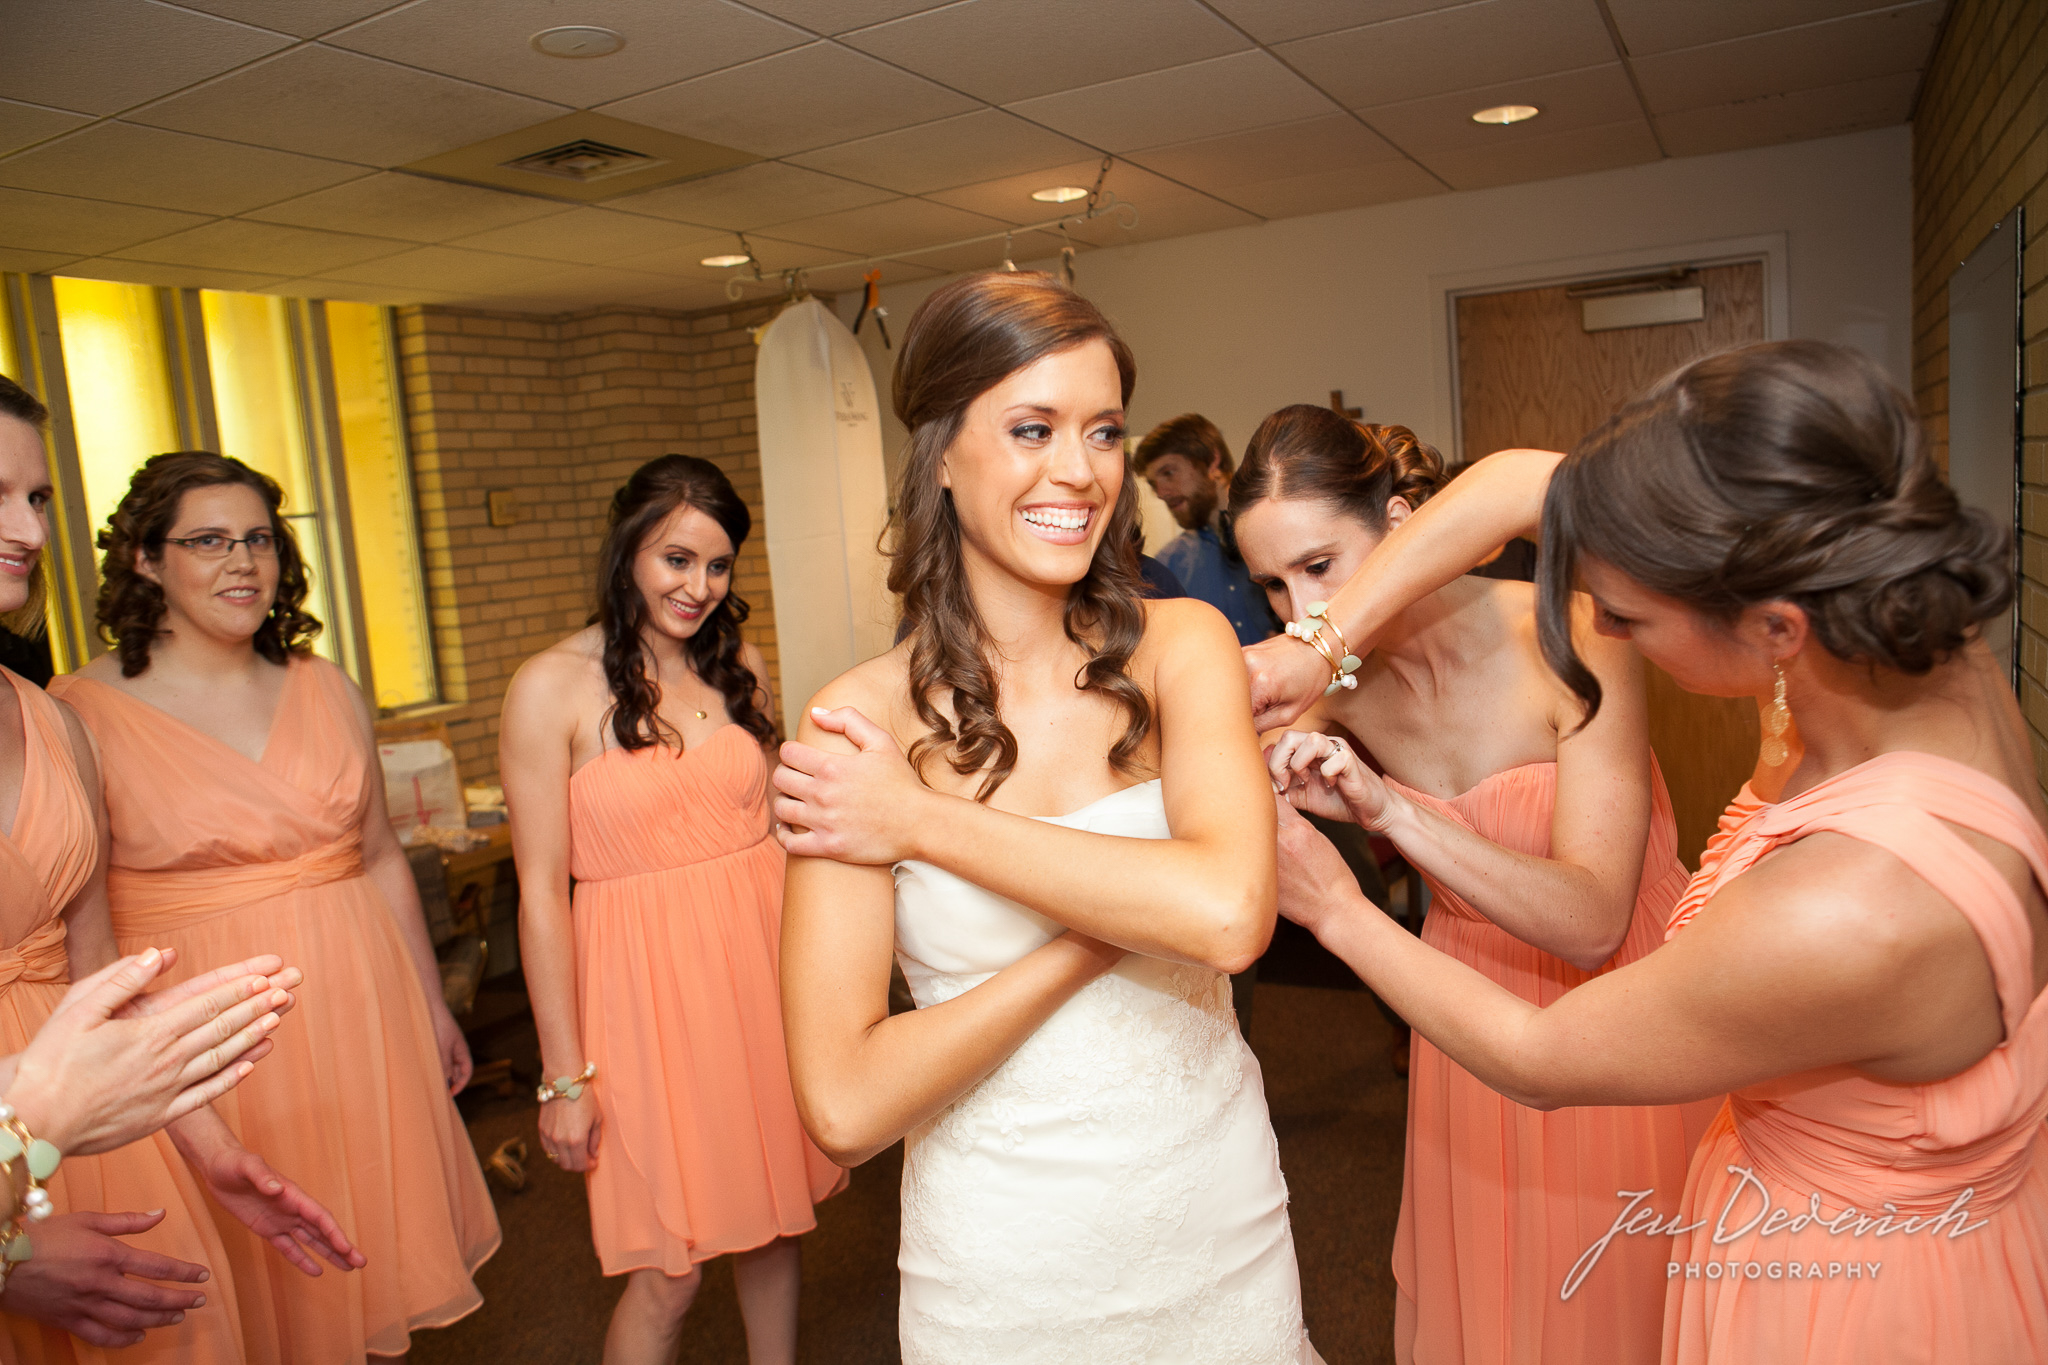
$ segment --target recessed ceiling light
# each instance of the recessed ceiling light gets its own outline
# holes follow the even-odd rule
[[[746,264],[751,258],[745,254],[722,254],[705,257],[700,262],[701,266],[716,268],[730,268]]]
[[[1087,197],[1089,190],[1076,186],[1056,186],[1033,191],[1029,197],[1035,201],[1051,203],[1067,203]]]
[[[1534,118],[1541,112],[1537,106],[1518,104],[1489,107],[1471,114],[1473,121],[1485,124],[1508,125]]]
[[[544,55],[566,58],[593,58],[612,54],[626,46],[626,38],[618,32],[600,27],[575,25],[550,28],[534,34],[530,40],[532,46]]]

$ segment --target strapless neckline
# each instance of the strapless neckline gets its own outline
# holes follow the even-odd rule
[[[1161,780],[1157,778],[1121,788],[1064,814],[1052,815],[1030,815],[1025,818],[1051,823],[1074,819],[1087,815],[1100,807],[1132,793],[1161,787]]]

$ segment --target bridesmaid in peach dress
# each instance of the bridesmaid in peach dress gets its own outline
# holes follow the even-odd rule
[[[1676,858],[1674,813],[1649,750],[1639,665],[1628,647],[1599,640],[1595,663],[1611,697],[1599,720],[1580,729],[1576,698],[1548,672],[1536,639],[1535,596],[1530,585],[1465,576],[1417,602],[1381,632],[1355,674],[1358,685],[1329,695],[1301,725],[1348,735],[1387,773],[1370,809],[1355,810],[1331,793],[1315,814],[1357,822],[1392,840],[1435,893],[1422,939],[1539,1006],[1654,949],[1687,876]],[[1394,1248],[1397,1359],[1404,1362],[1654,1361],[1658,1352],[1665,1251],[1642,1240],[1614,1249],[1594,1275],[1562,1292],[1582,1249],[1612,1223],[1619,1190],[1678,1186],[1708,1111],[1689,1116],[1676,1107],[1601,1107],[1544,1113],[1505,1099],[1419,1035],[1413,1043],[1402,1201]],[[1291,620],[1333,593],[1386,535],[1443,484],[1440,458],[1405,428],[1356,424],[1329,409],[1298,404],[1270,415],[1251,439],[1230,491],[1239,547],[1279,613]],[[1323,751],[1300,734],[1281,736],[1270,758],[1278,775]]]
[[[738,633],[748,608],[731,590],[733,561],[751,526],[748,509],[713,463],[671,454],[641,467],[615,496],[600,559],[597,623],[529,660],[511,683],[501,729],[501,763],[522,890],[522,944],[546,1072],[539,1131],[546,1156],[586,1176],[594,1240],[604,1274],[629,1276],[605,1339],[607,1365],[672,1360],[706,1260],[731,1253],[752,1365],[795,1362],[800,1236],[817,1225],[812,1206],[844,1186],[846,1176],[809,1142],[796,1113],[783,1042],[778,971],[784,856],[770,829],[765,748],[775,742],[764,660]]]
[[[89,1360],[212,1362],[237,1365],[245,1356],[234,1281],[202,1187],[263,1236],[282,1239],[295,1263],[318,1274],[301,1241],[343,1265],[350,1248],[326,1212],[241,1146],[204,1110],[173,1122],[171,1129],[98,1156],[69,1156],[47,1183],[59,1214],[30,1228],[33,1256],[10,1273],[0,1326],[0,1357],[23,1362]],[[115,958],[105,894],[104,821],[97,764],[85,728],[62,704],[0,667],[0,1010],[0,1056],[24,1049],[63,998],[74,964],[84,973]],[[41,551],[46,542],[49,483],[40,435],[41,404],[0,376],[0,621],[21,628],[41,612]],[[137,1277],[207,1285],[203,1290],[164,1288]],[[282,1007],[290,998],[279,988],[270,1003]],[[197,1180],[179,1149],[195,1156]]]
[[[1586,1256],[1594,1264],[1636,1240],[1667,1249],[1662,1356],[1667,1365],[1993,1363],[2048,1360],[2048,812],[2012,687],[1978,632],[2012,602],[2011,530],[1960,506],[1925,450],[1909,401],[1862,355],[1815,341],[1758,345],[1695,362],[1626,407],[1569,457],[1520,450],[1489,457],[1402,528],[1328,606],[1354,638],[1542,517],[1542,639],[1550,662],[1596,716],[1604,697],[1570,633],[1575,582],[1591,594],[1603,633],[1628,638],[1690,691],[1765,698],[1758,776],[1730,810],[1674,914],[1665,947],[1538,1008],[1408,937],[1343,889],[1342,861],[1303,821],[1282,812],[1282,903],[1427,1035],[1491,1086],[1534,1107],[1681,1102],[1726,1093],[1682,1186],[1634,1196]],[[1254,694],[1269,721],[1306,707],[1314,670],[1254,646]],[[1322,740],[1308,783],[1369,803],[1373,785],[1354,756]]]
[[[108,885],[115,935],[124,949],[150,942],[179,949],[181,973],[267,947],[317,967],[318,978],[265,1070],[217,1106],[233,1133],[298,1174],[360,1247],[355,1275],[279,1276],[259,1237],[215,1214],[234,1276],[249,1359],[312,1365],[407,1353],[411,1329],[448,1324],[481,1304],[470,1274],[498,1246],[498,1224],[469,1139],[449,1096],[467,1080],[469,1057],[444,1003],[407,861],[388,824],[367,706],[341,671],[303,651],[318,624],[301,612],[306,572],[280,515],[278,485],[235,460],[201,452],[155,456],[139,471],[105,531],[99,621],[118,647],[52,687],[81,713],[103,752],[112,841]]]

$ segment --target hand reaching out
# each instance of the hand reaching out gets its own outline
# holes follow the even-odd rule
[[[202,1291],[183,1287],[204,1282],[210,1276],[207,1268],[126,1244],[118,1238],[146,1232],[162,1221],[164,1210],[143,1213],[67,1213],[30,1225],[31,1258],[14,1266],[6,1281],[4,1301],[9,1314],[32,1319],[101,1347],[125,1347],[141,1342],[147,1329],[171,1325],[207,1301]]]
[[[237,1144],[220,1148],[199,1167],[211,1196],[246,1226],[266,1240],[302,1273],[316,1278],[323,1270],[310,1251],[343,1271],[359,1269],[367,1260],[342,1231],[331,1214],[299,1186],[275,1172],[260,1155]]]
[[[1287,731],[1266,754],[1275,790],[1295,808],[1323,818],[1354,823],[1374,832],[1385,832],[1401,799],[1340,737],[1312,732]]]

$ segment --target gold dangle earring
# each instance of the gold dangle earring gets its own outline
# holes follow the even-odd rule
[[[1787,686],[1782,664],[1774,663],[1775,684],[1773,700],[1763,711],[1761,722],[1763,737],[1760,747],[1760,756],[1765,765],[1775,768],[1785,763],[1789,755],[1789,749],[1784,736],[1790,725],[1791,717],[1787,701]]]

